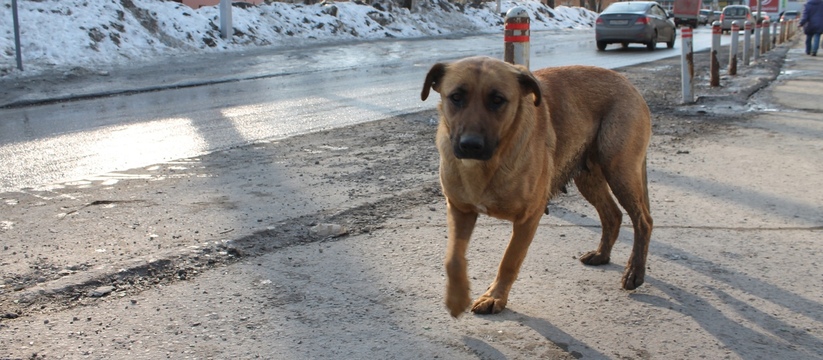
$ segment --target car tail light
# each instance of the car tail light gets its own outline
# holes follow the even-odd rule
[[[725,17],[725,13],[723,13],[722,15],[721,13],[720,20],[722,22],[723,22]]]
[[[598,17],[596,20],[596,24],[604,24],[604,20],[602,18]]]
[[[649,24],[649,18],[644,16],[645,17],[640,17],[636,20],[635,24]]]

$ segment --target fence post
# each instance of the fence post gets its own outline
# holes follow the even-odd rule
[[[688,26],[684,26],[681,31],[681,37],[682,51],[681,62],[682,96],[683,104],[689,104],[694,103],[694,87],[693,83],[694,73],[693,48],[692,34],[692,28]]]
[[[719,87],[719,65],[718,54],[720,47],[720,39],[722,32],[721,25],[719,21],[714,21],[712,25],[712,42],[711,49],[710,72],[710,87]]]
[[[516,6],[507,11],[505,19],[504,40],[504,61],[510,63],[523,65],[529,68],[530,40],[530,17],[526,9],[520,6]]]
[[[770,25],[768,20],[763,20],[762,22],[762,26],[765,32],[765,33],[762,40],[763,40],[763,45],[761,46],[761,50],[763,54],[764,54],[770,50],[771,43],[770,34]]]

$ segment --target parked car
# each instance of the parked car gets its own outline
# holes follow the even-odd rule
[[[720,22],[722,13],[722,11],[714,11],[713,14],[714,16],[712,22],[716,21]]]
[[[714,20],[714,15],[713,11],[706,9],[701,9],[699,12],[699,23],[703,25],[707,25],[712,23]]]
[[[605,50],[608,44],[619,43],[625,48],[631,43],[638,43],[645,44],[649,50],[654,50],[659,42],[666,42],[667,48],[673,48],[676,37],[676,27],[669,14],[655,1],[629,1],[627,2],[615,2],[610,5],[600,14],[595,23],[596,42],[598,50]]]
[[[796,19],[800,17],[800,15],[798,11],[786,11],[782,13],[781,13],[778,20],[783,21],[792,20]]]
[[[721,32],[730,32],[732,22],[737,21],[742,30],[745,21],[753,21],[752,12],[749,6],[743,5],[729,5],[723,8],[720,20],[721,24]]]

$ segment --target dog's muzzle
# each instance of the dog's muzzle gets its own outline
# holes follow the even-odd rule
[[[489,160],[492,156],[496,144],[492,144],[483,137],[477,134],[464,134],[453,140],[454,155],[459,159]]]

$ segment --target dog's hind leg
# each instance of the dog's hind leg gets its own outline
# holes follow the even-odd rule
[[[623,288],[627,290],[633,290],[644,283],[646,263],[653,223],[650,211],[646,172],[646,162],[645,155],[639,159],[627,159],[623,162],[616,162],[614,168],[607,172],[606,178],[619,203],[626,210],[632,221],[634,232],[634,242],[631,254],[625,269],[622,281]]]
[[[499,265],[497,277],[487,290],[484,295],[475,300],[472,306],[472,312],[479,314],[495,314],[501,312],[506,306],[509,292],[518,275],[521,266],[536,232],[542,213],[537,212],[525,220],[514,223],[512,235],[503,257]]]
[[[585,254],[580,257],[580,261],[587,265],[601,265],[610,263],[610,254],[614,244],[618,237],[622,219],[622,213],[613,199],[610,192],[609,187],[599,165],[595,165],[589,164],[588,169],[579,174],[574,180],[577,187],[585,199],[595,207],[598,213],[602,227],[601,239],[598,248]]]

